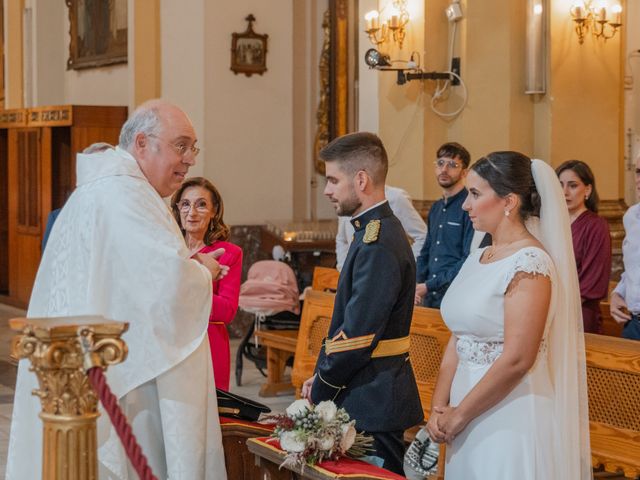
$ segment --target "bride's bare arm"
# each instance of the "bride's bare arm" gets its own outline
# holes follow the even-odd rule
[[[432,398],[431,409],[427,425],[427,431],[433,440],[440,443],[445,441],[445,435],[438,427],[438,412],[440,408],[448,405],[451,386],[454,377],[458,362],[456,347],[457,338],[453,335],[451,335],[443,356]]]
[[[519,271],[514,277],[505,295],[504,304],[504,341],[503,352],[490,368],[485,375],[467,395],[456,408],[448,407],[441,409],[438,424],[441,430],[445,432],[445,440],[449,442],[472,420],[505,398],[532,367],[536,359],[544,330],[551,297],[551,283],[548,277],[541,275],[534,275]]]

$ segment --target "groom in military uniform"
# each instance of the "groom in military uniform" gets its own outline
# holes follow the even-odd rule
[[[355,233],[340,276],[329,333],[318,358],[314,376],[304,383],[302,394],[314,403],[329,399],[344,408],[356,422],[356,428],[374,437],[374,450],[371,454],[371,462],[399,474],[403,474],[404,430],[421,422],[423,417],[417,386],[409,360],[409,334],[415,294],[415,262],[407,237],[400,222],[394,215],[385,197],[384,189],[388,166],[386,151],[380,139],[374,134],[362,132],[346,135],[336,139],[321,150],[320,157],[325,162],[327,183],[324,193],[334,205],[338,216],[350,216]]]

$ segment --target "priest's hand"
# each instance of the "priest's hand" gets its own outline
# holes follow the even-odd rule
[[[311,401],[311,392],[314,381],[316,377],[316,375],[314,375],[308,379],[304,382],[302,387],[301,394],[302,398],[307,399],[310,403]]]
[[[217,260],[225,251],[222,247],[209,253],[204,254],[198,253],[193,258],[197,260],[209,270],[212,276],[213,280],[219,280],[225,277],[229,270],[229,266],[225,265],[221,265]]]
[[[611,294],[610,305],[610,311],[611,315],[616,322],[623,324],[632,319],[628,311],[626,303],[622,296],[615,292]]]
[[[425,283],[418,283],[416,286],[415,296],[415,300],[414,301],[415,305],[421,305],[424,297],[427,293],[427,288]]]

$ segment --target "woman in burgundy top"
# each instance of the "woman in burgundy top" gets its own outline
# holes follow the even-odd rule
[[[571,221],[572,238],[578,273],[582,302],[582,309],[584,325],[584,331],[590,333],[601,333],[602,322],[600,314],[599,304],[601,300],[607,297],[609,280],[611,271],[611,242],[608,223],[604,218],[597,215],[599,198],[596,190],[595,179],[593,173],[587,164],[578,160],[569,160],[560,165],[556,171],[563,189]]]
[[[230,378],[230,354],[229,337],[226,327],[233,319],[237,312],[242,269],[242,250],[237,246],[226,241],[229,235],[229,229],[223,221],[224,208],[222,199],[218,191],[211,182],[201,177],[193,177],[185,181],[172,197],[171,204],[173,213],[180,226],[192,255],[208,253],[222,248],[225,252],[218,258],[218,262],[229,267],[228,275],[217,281],[213,281],[213,291],[212,308],[209,320],[208,334],[212,358],[216,387],[228,391]]]

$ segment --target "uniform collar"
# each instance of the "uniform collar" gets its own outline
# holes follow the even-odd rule
[[[366,227],[369,221],[386,217],[392,214],[392,211],[389,205],[389,203],[385,198],[385,200],[364,211],[356,217],[355,217],[350,220],[352,225],[356,231],[358,231]]]

